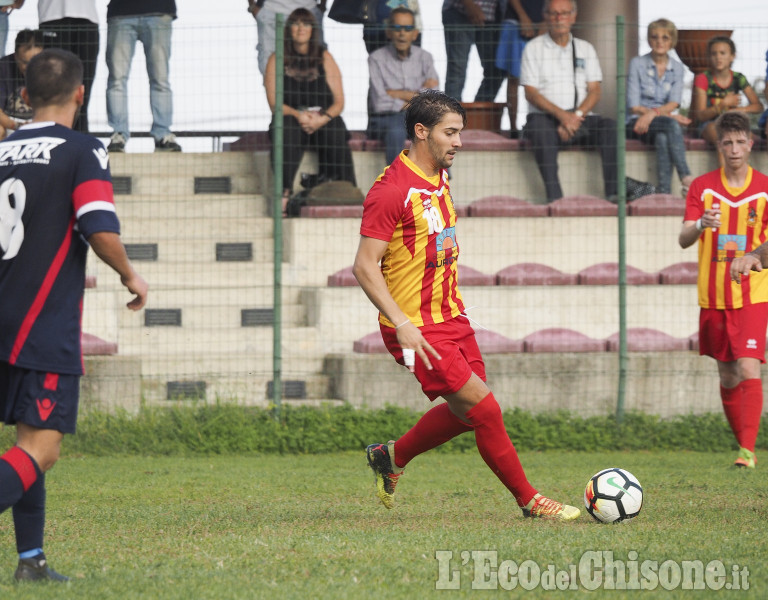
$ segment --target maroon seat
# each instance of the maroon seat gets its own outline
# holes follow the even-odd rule
[[[659,279],[661,284],[681,285],[684,284],[693,284],[697,283],[698,269],[698,263],[694,262],[681,262],[666,267],[659,272]]]
[[[538,217],[548,216],[548,205],[535,204],[512,196],[495,195],[481,198],[471,203],[469,207],[469,214],[474,217],[525,217],[529,216]]]
[[[332,206],[329,205],[321,206],[303,206],[300,210],[300,217],[305,218],[361,218],[363,213],[363,205],[358,205]]]
[[[118,351],[118,347],[116,343],[112,342],[108,342],[94,335],[83,332],[81,336],[82,355],[86,356],[103,355],[115,355]]]
[[[639,151],[654,150],[653,146],[650,146],[642,142],[641,140],[632,138],[627,138],[625,147],[627,151]]]
[[[492,286],[496,284],[496,279],[495,275],[486,274],[468,266],[459,264],[458,270],[459,282],[461,286]]]
[[[528,353],[549,352],[602,352],[606,350],[606,341],[592,338],[573,330],[564,328],[551,328],[534,332],[524,338],[524,351]]]
[[[576,274],[567,274],[547,265],[536,263],[520,263],[503,268],[496,275],[497,285],[513,285],[517,286],[530,285],[577,285],[578,279]]]
[[[96,288],[97,286],[97,280],[96,276],[92,275],[87,275],[85,278],[85,288]]]
[[[371,354],[383,354],[388,352],[384,344],[380,331],[375,331],[353,342],[353,351],[356,353]]]
[[[328,287],[351,287],[358,286],[358,283],[352,272],[352,267],[350,266],[328,276],[327,283]]]
[[[682,219],[685,209],[685,201],[682,197],[669,194],[651,194],[639,198],[627,204],[627,214],[631,216],[678,216]]]
[[[477,329],[475,335],[478,345],[483,354],[492,354],[519,353],[524,351],[524,344],[523,340],[514,340],[492,331],[481,329]]]
[[[350,138],[349,136],[348,144],[351,150],[356,151],[362,151],[367,149],[367,145],[368,141],[365,133],[360,131],[349,131]]]
[[[618,212],[617,206],[603,199],[594,196],[586,195],[575,195],[564,197],[554,201],[548,205],[550,215],[556,217],[585,216],[617,216]]]
[[[247,133],[233,142],[224,144],[225,151],[245,151],[250,152],[267,150],[271,150],[271,143],[267,131],[256,131]]]
[[[689,343],[690,349],[693,351],[698,351],[699,349],[699,335],[698,331],[687,338]]]
[[[462,150],[480,150],[489,151],[512,150],[517,149],[519,145],[513,142],[517,141],[491,131],[476,129],[469,129],[461,131],[461,136]]]
[[[627,349],[632,352],[687,351],[690,347],[690,342],[688,338],[676,338],[660,331],[648,328],[632,328],[627,331]],[[617,332],[607,338],[607,350],[613,352],[618,351],[619,347],[619,333]]]
[[[699,151],[714,150],[715,148],[704,139],[687,137],[684,140],[686,149],[693,151]]]
[[[600,263],[586,268],[578,273],[578,283],[581,285],[614,285],[618,283],[619,268],[617,263]],[[626,269],[626,280],[629,285],[647,285],[659,283],[659,275],[656,273],[648,273],[627,264]]]

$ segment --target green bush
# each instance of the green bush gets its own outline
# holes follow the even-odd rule
[[[76,436],[69,436],[64,445],[65,454],[110,455],[206,455],[250,453],[288,454],[303,453],[312,454],[345,450],[361,450],[369,443],[397,438],[418,420],[420,412],[394,407],[376,410],[358,409],[349,406],[313,408],[284,406],[278,421],[268,409],[222,404],[161,408],[144,408],[135,416],[124,413],[87,412],[80,417]],[[566,450],[604,451],[625,450],[675,450],[720,451],[738,447],[723,414],[688,415],[667,419],[640,413],[627,414],[620,425],[612,416],[582,418],[566,412],[542,413],[535,414],[517,409],[504,414],[506,427],[517,449],[523,451]],[[465,434],[442,446],[441,451],[465,451],[475,448],[473,435]],[[10,427],[0,431],[0,447],[6,448],[13,443],[15,431]],[[768,419],[763,418],[758,448],[767,448],[766,427]]]

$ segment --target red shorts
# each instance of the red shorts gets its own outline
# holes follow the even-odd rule
[[[425,340],[441,355],[441,361],[429,356],[434,369],[428,370],[420,358],[416,357],[415,376],[420,383],[424,392],[432,402],[438,397],[457,392],[470,378],[473,372],[484,381],[486,380],[485,366],[471,324],[466,317],[460,316],[443,323],[419,327]],[[398,342],[395,328],[380,326],[382,337],[386,347],[399,364],[403,365],[402,350]]]
[[[757,359],[765,364],[766,332],[766,327],[768,323],[768,303],[760,303],[745,306],[740,309],[701,309],[700,314],[699,343],[699,354],[710,356],[721,362],[732,362],[740,358],[748,357]]]
[[[42,429],[50,429],[65,433],[75,433],[78,410],[80,375],[50,373],[22,368],[0,361],[0,421],[10,425],[21,423]]]

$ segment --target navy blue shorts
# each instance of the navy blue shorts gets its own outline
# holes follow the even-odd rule
[[[50,373],[22,368],[0,361],[0,420],[9,425],[20,423],[43,429],[50,429],[65,433],[75,433],[79,400],[79,391],[80,375]]]

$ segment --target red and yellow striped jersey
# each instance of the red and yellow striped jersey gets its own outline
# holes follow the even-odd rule
[[[456,238],[456,214],[450,192],[447,173],[444,169],[435,177],[428,177],[407,157],[407,151],[403,151],[393,163],[379,176],[366,197],[361,227],[361,235],[388,242],[388,246],[381,261],[381,269],[390,293],[395,301],[412,322],[418,326],[440,323],[457,316],[464,311],[464,304],[458,288],[458,266],[459,248]],[[385,316],[380,314],[380,323],[386,326],[395,326]]]
[[[710,228],[705,229],[700,236],[698,252],[699,256],[698,291],[699,303],[702,308],[737,309],[747,305],[768,302],[768,270],[759,273],[753,272],[739,284],[732,281],[729,274],[730,264],[735,258],[753,250],[768,239],[768,177],[750,167],[743,188],[729,188],[723,169],[710,172],[696,179],[691,186],[687,198],[684,221],[700,219],[706,209],[715,208],[721,211],[721,226],[715,232]]]

